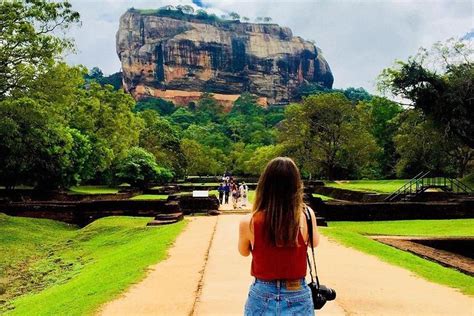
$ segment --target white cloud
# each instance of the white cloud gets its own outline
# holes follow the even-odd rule
[[[295,35],[301,36],[306,39],[314,39],[323,52],[333,71],[335,79],[335,87],[361,86],[373,92],[375,78],[382,69],[391,65],[395,59],[405,59],[416,52],[420,46],[429,46],[434,42],[452,37],[460,37],[473,28],[473,5],[471,1],[449,0],[438,1],[418,0],[397,1],[393,0],[380,1],[332,0],[288,0],[284,1],[266,0],[202,0],[208,11],[219,15],[223,12],[235,12],[252,19],[258,16],[271,16],[273,22],[290,27]],[[79,54],[67,58],[72,63],[82,63],[88,67],[99,66],[106,73],[112,73],[119,70],[120,64],[115,52],[115,34],[118,28],[119,17],[130,7],[141,8],[157,8],[167,4],[192,4],[191,0],[154,1],[140,0],[116,0],[96,1],[72,0],[73,7],[80,12],[83,26],[69,34],[75,37]]]

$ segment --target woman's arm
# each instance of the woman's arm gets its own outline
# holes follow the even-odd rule
[[[249,216],[245,216],[240,222],[239,229],[239,236],[238,247],[239,253],[243,256],[248,256],[251,252],[250,228],[250,218]]]
[[[313,229],[313,246],[316,247],[318,246],[320,239],[320,237],[318,229],[316,220],[316,216],[313,210],[308,206],[309,211],[310,211],[312,223]]]

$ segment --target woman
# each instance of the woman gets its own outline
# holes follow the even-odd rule
[[[238,188],[238,184],[234,183],[232,185],[232,196],[233,208],[236,209],[238,204],[238,201],[240,196],[240,192]]]
[[[308,230],[304,213],[307,207],[311,215],[313,228],[313,245],[318,246],[319,238],[314,212],[303,204],[303,189],[298,168],[290,158],[278,157],[269,162],[259,180],[252,213],[241,221],[239,232],[239,253],[244,256],[252,255],[251,275],[255,277],[255,282],[251,285],[245,308],[245,315],[314,315],[311,292],[304,279],[306,275],[307,264],[306,257],[308,241]]]

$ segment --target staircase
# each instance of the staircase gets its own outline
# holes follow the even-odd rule
[[[390,202],[399,201],[410,201],[429,189],[434,189],[441,190],[445,192],[472,194],[473,190],[462,182],[456,179],[443,176],[430,176],[430,172],[421,172],[397,190],[388,196],[384,201]]]

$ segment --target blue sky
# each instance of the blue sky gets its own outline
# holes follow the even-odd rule
[[[395,59],[405,59],[414,54],[420,46],[428,47],[437,41],[443,41],[451,37],[460,38],[474,28],[473,2],[469,0],[299,0],[176,0],[165,1],[154,0],[71,0],[74,8],[81,13],[82,26],[74,28],[68,35],[75,38],[78,53],[65,57],[72,64],[82,64],[88,67],[99,66],[107,75],[120,70],[120,63],[115,50],[115,37],[120,16],[130,7],[141,8],[156,8],[169,4],[190,4],[197,8],[198,4],[219,15],[234,11],[253,20],[258,16],[271,16],[274,22],[291,28],[294,34],[315,42],[322,50],[334,73],[336,88],[361,87],[373,92],[376,78],[383,68],[391,66]]]

